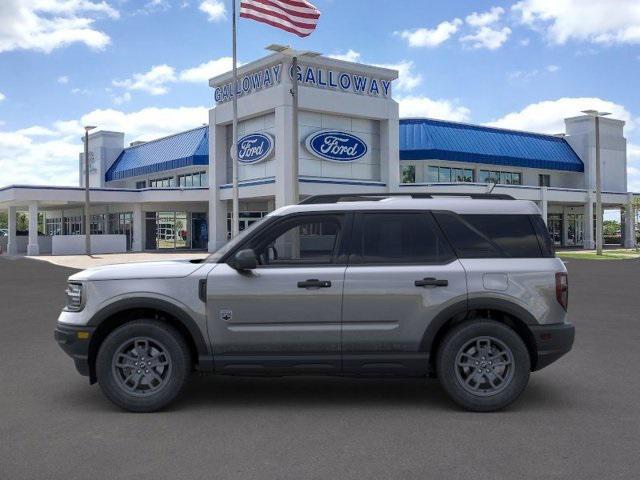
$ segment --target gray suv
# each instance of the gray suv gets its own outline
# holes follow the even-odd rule
[[[226,375],[325,375],[422,377],[436,376],[452,400],[468,410],[493,411],[510,405],[523,392],[531,372],[545,367],[572,349],[575,328],[567,320],[568,285],[566,267],[554,254],[553,245],[536,204],[500,195],[338,195],[309,197],[300,204],[277,209],[204,260],[152,262],[92,268],[70,276],[67,291],[68,303],[59,317],[54,337],[74,361],[79,372],[100,385],[107,398],[124,409],[139,412],[159,410],[176,398],[193,370]]]

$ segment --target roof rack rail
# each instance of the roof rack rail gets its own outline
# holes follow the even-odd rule
[[[447,193],[443,192],[421,193],[407,193],[396,192],[392,193],[335,194],[327,194],[313,195],[306,198],[299,202],[299,204],[314,204],[363,201],[377,201],[392,197],[410,197],[413,199],[431,199],[437,197],[465,197],[473,199],[510,200],[515,200],[512,196],[505,194],[473,193]]]

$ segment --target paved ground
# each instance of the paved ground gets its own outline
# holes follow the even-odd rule
[[[51,338],[56,316],[63,302],[64,279],[72,270],[33,260],[0,258],[0,479],[230,479],[456,479],[460,478],[637,479],[640,462],[640,261],[569,261],[571,287],[570,308],[578,330],[575,350],[556,364],[534,375],[525,394],[511,410],[494,414],[465,413],[452,406],[435,381],[330,379],[324,378],[246,379],[196,377],[181,400],[170,411],[144,415],[123,413],[105,400],[97,386],[90,387]]]

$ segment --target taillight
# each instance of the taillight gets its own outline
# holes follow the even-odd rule
[[[568,292],[569,294],[568,285],[568,277],[567,273],[563,272],[558,272],[555,274],[556,286],[556,297],[558,302],[566,311],[568,304]]]

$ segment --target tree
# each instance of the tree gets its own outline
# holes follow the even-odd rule
[[[0,229],[7,229],[8,227],[8,217],[6,212],[0,212]]]
[[[619,222],[614,220],[605,220],[603,223],[603,235],[606,236],[612,237],[620,234],[621,226]]]
[[[17,215],[16,230],[19,231],[24,231],[28,230],[28,218],[27,214],[23,212],[19,212]]]

